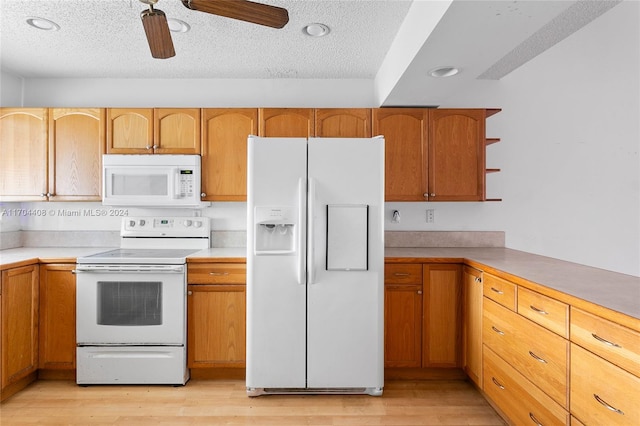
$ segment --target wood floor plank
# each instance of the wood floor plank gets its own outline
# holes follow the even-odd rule
[[[348,426],[471,425],[504,425],[502,420],[477,391],[469,383],[462,381],[390,381],[386,382],[383,397],[352,395],[300,395],[247,397],[243,380],[191,380],[185,387],[159,386],[98,386],[80,387],[69,381],[41,380],[0,404],[0,422],[1,426],[34,425],[129,425],[136,426],[159,425],[207,425]]]

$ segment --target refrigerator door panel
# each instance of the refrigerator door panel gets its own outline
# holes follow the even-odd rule
[[[306,250],[306,140],[298,138],[282,139],[267,139],[250,137],[248,142],[247,275],[247,348],[246,383],[248,388],[305,388],[305,334],[306,287],[304,277]]]
[[[314,271],[314,278],[307,287],[307,388],[383,388],[383,334],[384,290],[383,286],[384,248],[383,212],[384,202],[384,142],[383,138],[363,139],[309,139],[308,156],[309,182],[314,181],[314,191],[309,193],[309,245],[308,268]],[[355,204],[368,206],[367,235],[367,270],[328,270],[327,259],[327,213],[329,205],[351,205]],[[339,262],[335,259],[329,262]]]

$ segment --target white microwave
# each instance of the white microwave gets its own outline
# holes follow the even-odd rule
[[[142,155],[129,155],[105,154],[103,158],[103,205],[120,206],[177,207],[201,207],[201,159],[199,155],[164,155],[160,154]]]

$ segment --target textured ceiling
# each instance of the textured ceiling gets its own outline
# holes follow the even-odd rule
[[[487,80],[500,79],[604,13],[622,0],[559,0],[553,1],[473,0],[253,0],[286,8],[291,21],[282,29],[275,29],[190,10],[184,7],[179,0],[159,0],[156,7],[166,13],[167,17],[183,20],[192,27],[188,33],[171,33],[177,56],[162,60],[151,58],[139,13],[147,7],[138,0],[0,0],[0,64],[2,71],[26,78],[235,79],[334,79],[375,79],[381,105],[443,105],[451,95]],[[46,32],[29,27],[25,22],[28,17],[47,18],[59,23],[61,30]],[[427,71],[442,65],[454,65],[462,70],[456,77],[444,79],[428,78]],[[324,23],[332,29],[328,36],[313,38],[302,33],[303,26],[315,22]]]
[[[1,0],[1,54],[3,69],[25,77],[194,78],[373,78],[410,6],[411,1],[317,1],[303,0],[297,1],[265,0],[260,2],[283,7],[289,10],[290,22],[282,29],[274,29],[187,9],[177,0],[159,0],[156,6],[170,18],[181,19],[191,25],[191,31],[184,33],[171,33],[177,56],[162,60],[151,58],[139,13],[148,7],[137,0]],[[59,23],[61,30],[48,32],[30,28],[24,21],[31,16],[46,18]],[[313,38],[302,33],[304,25],[315,22],[326,23],[331,29],[330,36]]]

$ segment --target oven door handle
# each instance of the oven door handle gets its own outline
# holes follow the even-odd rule
[[[75,270],[71,272],[75,274],[82,273],[184,273],[185,269],[184,265],[107,265],[77,265]]]

